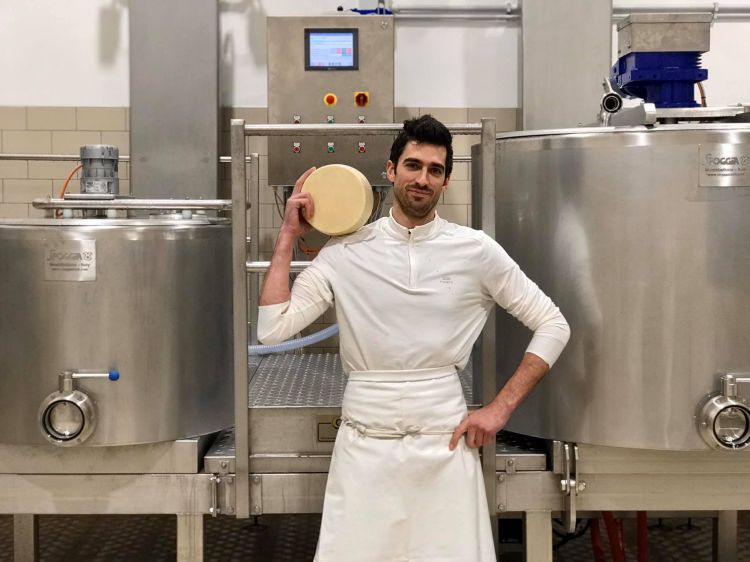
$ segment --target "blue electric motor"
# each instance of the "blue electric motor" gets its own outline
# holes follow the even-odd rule
[[[631,52],[619,58],[611,69],[610,78],[627,94],[655,104],[656,108],[673,108],[698,107],[694,94],[695,84],[707,79],[708,71],[700,67],[702,52]]]

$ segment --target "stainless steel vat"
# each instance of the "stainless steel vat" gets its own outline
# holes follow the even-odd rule
[[[200,217],[193,219],[29,219],[0,221],[0,418],[3,427],[0,442],[14,444],[40,444],[48,442],[40,426],[41,405],[45,397],[58,390],[60,372],[119,371],[119,380],[104,378],[82,378],[72,381],[76,389],[89,397],[94,417],[86,422],[91,434],[84,441],[57,444],[122,445],[172,440],[213,432],[232,425],[232,367],[230,226]],[[76,421],[61,410],[55,419],[69,425]]]
[[[698,403],[717,387],[717,372],[750,372],[750,126],[712,124],[540,131],[498,136],[497,177],[497,240],[522,267],[560,307],[571,325],[572,339],[556,366],[514,415],[508,426],[512,431],[566,441],[631,448],[694,450],[709,448],[699,435],[695,419]],[[530,332],[506,314],[498,313],[498,371],[503,382],[513,372],[528,341]]]

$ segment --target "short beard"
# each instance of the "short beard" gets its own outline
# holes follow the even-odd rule
[[[400,208],[405,215],[411,218],[420,220],[428,216],[436,207],[439,201],[439,196],[434,198],[426,208],[421,206],[416,208],[409,200],[406,194],[394,189],[394,196],[398,203]]]

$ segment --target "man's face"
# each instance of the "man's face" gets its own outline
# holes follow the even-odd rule
[[[447,187],[448,181],[445,168],[447,153],[446,147],[410,141],[406,146],[396,165],[389,160],[387,166],[388,179],[394,183],[394,195],[397,203],[406,216],[416,219],[423,219],[429,216],[438,203],[441,195]]]

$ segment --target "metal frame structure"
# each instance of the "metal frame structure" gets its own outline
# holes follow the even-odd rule
[[[247,226],[243,216],[233,223],[234,257],[235,379],[236,513],[239,518],[264,513],[320,511],[326,475],[320,472],[259,474],[250,472],[249,415],[248,377],[246,345],[257,342],[255,328],[257,317],[258,282],[256,274],[267,270],[271,263],[258,261],[259,252],[258,239],[259,182],[257,156],[252,153],[249,183],[243,162],[246,156],[245,136],[312,136],[323,132],[333,135],[381,135],[396,134],[402,130],[402,124],[302,125],[247,125],[240,118],[231,121],[232,198],[234,208],[242,208],[247,205],[249,192],[251,234],[247,254],[245,244]],[[494,221],[495,141],[496,127],[494,119],[483,119],[481,124],[467,124],[447,125],[453,134],[481,134],[484,167],[483,180],[482,228],[489,235],[494,237]],[[484,366],[481,379],[482,397],[485,401],[494,398],[496,391],[494,345],[494,322],[491,318],[482,337],[481,361]],[[494,505],[495,444],[483,448],[483,466],[490,505]],[[318,458],[308,457],[308,462],[327,472],[327,457],[323,455]],[[292,271],[300,271],[310,262],[293,262]],[[252,316],[248,330],[248,302]],[[251,273],[248,293],[246,275]]]

